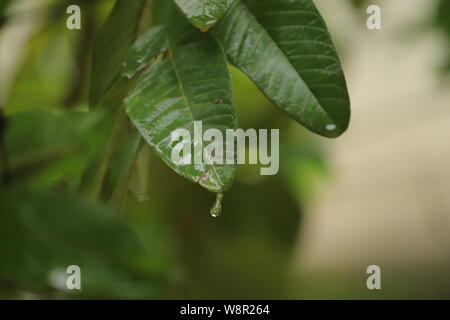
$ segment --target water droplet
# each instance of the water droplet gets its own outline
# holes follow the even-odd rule
[[[336,125],[334,124],[328,124],[326,127],[326,128],[328,131],[332,131],[336,129]]]
[[[223,195],[222,193],[218,193],[216,196],[216,199],[214,204],[210,211],[211,215],[214,217],[219,217],[221,213],[222,209],[222,203]]]

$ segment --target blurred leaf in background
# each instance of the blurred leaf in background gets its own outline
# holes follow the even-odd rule
[[[450,75],[450,1],[446,0],[439,0],[433,18],[433,23],[436,28],[441,32],[446,42],[447,48],[447,59],[443,62],[442,67],[443,74]]]
[[[2,260],[0,267],[0,285],[2,296],[7,292],[18,294],[23,290],[39,293],[44,293],[44,297],[60,297],[65,286],[66,268],[70,265],[79,265],[82,273],[82,290],[77,298],[99,297],[142,298],[156,298],[160,289],[166,282],[170,267],[167,262],[152,253],[151,246],[146,246],[137,236],[131,227],[103,208],[84,203],[77,199],[49,193],[29,191],[25,189],[16,189],[3,192],[0,197],[2,208],[0,215],[0,253]]]

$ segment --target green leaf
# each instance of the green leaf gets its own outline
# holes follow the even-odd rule
[[[165,30],[164,26],[155,26],[147,31],[135,41],[128,54],[123,65],[122,75],[127,78],[131,79],[139,71],[149,65],[156,56],[167,49]]]
[[[0,253],[2,260],[0,264],[0,280],[15,287],[27,290],[50,291],[65,286],[66,268],[70,265],[77,265],[81,268],[82,278],[82,291],[78,294],[99,297],[112,297],[141,298],[154,296],[167,276],[164,265],[150,248],[151,244],[144,245],[133,228],[105,208],[86,203],[72,197],[23,189],[15,189],[0,194],[1,209],[0,214]],[[58,281],[62,276],[64,281]]]
[[[13,113],[8,116],[8,126],[5,135],[5,146],[8,156],[8,169],[14,177],[15,182],[23,182],[41,188],[58,186],[69,178],[69,184],[76,188],[72,183],[79,179],[85,166],[94,159],[98,146],[102,144],[105,139],[104,127],[101,122],[104,117],[104,112],[90,113],[76,111],[63,113],[53,110],[36,108]]]
[[[126,56],[130,47],[137,35],[141,16],[144,6],[144,0],[135,0],[131,1],[123,0],[117,0],[116,4],[106,21],[99,31],[93,48],[92,65],[90,92],[90,103],[91,107],[95,107],[100,101],[103,96],[110,90],[120,74],[125,56]]]
[[[109,177],[110,183],[114,188],[109,202],[118,212],[122,212],[127,198],[130,187],[130,183],[133,171],[142,139],[138,132],[134,128],[130,128],[129,132],[122,130],[123,133],[122,140],[116,141],[119,145],[116,151],[112,156],[110,167],[111,172]]]
[[[174,0],[178,6],[183,12],[192,24],[203,31],[206,31],[214,26],[222,17],[227,11],[234,0]]]
[[[152,0],[152,21],[154,25],[166,25],[171,17],[171,15],[173,8],[175,4],[174,4],[173,0],[170,1],[166,0]]]
[[[135,160],[135,164],[134,169],[130,178],[129,184],[129,188],[139,202],[143,202],[148,200],[149,172],[150,172],[149,163],[151,161],[150,156],[151,156],[150,149],[149,145],[142,145],[141,149],[138,152],[137,156]]]
[[[178,128],[187,129],[194,141],[194,121],[202,121],[203,131],[213,127],[220,130],[225,138],[225,129],[234,129],[236,125],[231,80],[225,56],[218,44],[210,35],[201,33],[193,27],[179,14],[176,18],[177,23],[171,25],[168,36],[169,44],[169,50],[164,59],[156,62],[142,74],[130,91],[125,101],[126,109],[128,114],[144,138],[167,164],[179,174],[201,185],[212,192],[221,192],[230,186],[234,177],[235,165],[218,165],[207,159],[201,164],[189,164],[185,165],[174,163],[171,158],[172,149],[171,140],[171,133]],[[224,150],[224,158],[231,154],[228,150]]]
[[[325,23],[311,0],[236,0],[226,15],[211,31],[224,48],[230,61],[248,75],[272,102],[292,118],[310,130],[326,137],[337,137],[347,129],[350,116],[349,99],[345,79],[337,53]]]

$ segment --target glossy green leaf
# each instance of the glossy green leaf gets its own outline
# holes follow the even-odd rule
[[[337,53],[324,21],[311,0],[236,0],[226,15],[211,31],[224,48],[230,61],[248,75],[272,102],[291,117],[310,130],[326,137],[337,137],[347,129],[350,115],[349,100],[345,79]]]
[[[213,27],[223,16],[227,11],[234,0],[175,0],[176,3],[186,16],[193,25],[203,31],[205,31]]]
[[[139,71],[149,65],[156,56],[167,49],[165,27],[161,26],[155,26],[147,31],[135,41],[128,54],[123,65],[122,75],[127,78],[131,78]]]
[[[129,49],[137,35],[139,26],[140,19],[144,6],[144,0],[135,0],[131,1],[123,0],[117,0],[116,4],[106,21],[99,31],[93,49],[90,94],[90,104],[92,108],[99,103],[101,99],[111,88],[120,74],[124,61]]]
[[[235,165],[215,164],[209,159],[205,159],[199,164],[195,164],[192,158],[190,164],[174,163],[171,157],[172,149],[174,145],[171,141],[171,133],[175,130],[181,128],[187,129],[194,141],[194,121],[202,121],[203,131],[212,128],[219,129],[225,138],[225,130],[235,128],[235,119],[231,80],[225,56],[218,44],[210,35],[202,33],[194,28],[179,14],[176,18],[177,24],[171,25],[168,35],[169,41],[169,51],[162,60],[156,62],[141,75],[125,100],[126,109],[128,114],[144,138],[167,164],[179,174],[201,185],[212,192],[221,192],[229,187],[234,177]],[[224,158],[230,155],[229,150],[224,150]]]

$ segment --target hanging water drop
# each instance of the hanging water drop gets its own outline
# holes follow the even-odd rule
[[[216,196],[216,199],[214,204],[210,211],[211,215],[214,217],[219,217],[221,213],[222,209],[222,203],[223,195],[222,193],[218,193]]]

